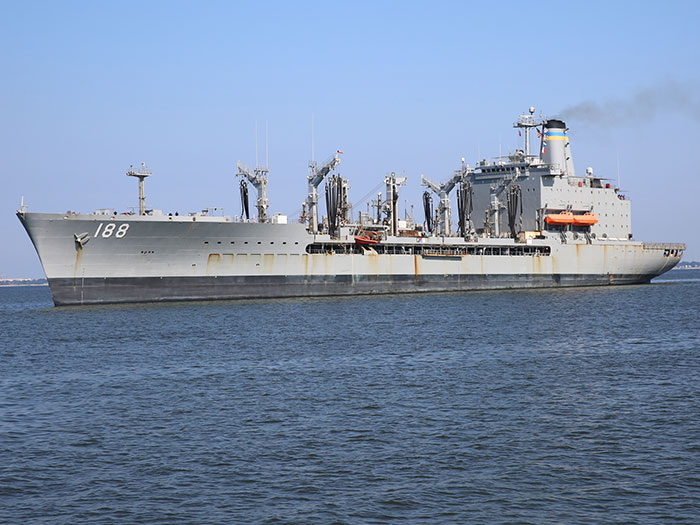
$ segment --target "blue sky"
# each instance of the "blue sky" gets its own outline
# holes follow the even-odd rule
[[[695,26],[700,16],[700,2],[599,2],[572,3],[466,2],[17,2],[1,1],[0,34],[1,191],[0,196],[0,275],[38,277],[44,275],[30,242],[14,214],[22,195],[32,211],[57,212],[113,207],[122,211],[136,204],[136,183],[124,175],[129,166],[145,160],[154,172],[146,187],[149,206],[169,211],[191,211],[222,205],[230,215],[240,212],[235,163],[255,164],[255,121],[260,127],[260,159],[264,158],[264,126],[268,124],[271,211],[294,214],[305,195],[307,166],[311,152],[311,122],[313,114],[317,160],[343,149],[341,173],[351,180],[351,200],[360,198],[390,171],[405,172],[409,183],[401,198],[414,203],[419,216],[420,173],[441,181],[457,168],[463,155],[471,163],[515,149],[521,142],[511,123],[531,104],[550,117],[583,102],[600,105],[609,118],[568,117],[574,162],[579,172],[592,165],[597,173],[616,179],[619,158],[622,185],[632,200],[633,233],[639,240],[687,242],[686,259],[700,260],[700,239],[696,209],[700,186],[696,155],[700,138],[700,43]]]

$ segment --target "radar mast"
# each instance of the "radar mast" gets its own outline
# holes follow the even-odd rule
[[[542,125],[542,120],[534,117],[535,108],[531,106],[529,109],[529,114],[522,114],[516,123],[512,127],[521,128],[525,129],[525,155],[526,157],[530,156],[530,130]]]
[[[145,202],[144,179],[152,175],[151,171],[147,169],[145,162],[141,162],[141,167],[137,173],[133,169],[133,165],[131,165],[129,171],[125,174],[128,176],[137,177],[139,180],[138,186],[139,188],[139,215],[145,215]]]

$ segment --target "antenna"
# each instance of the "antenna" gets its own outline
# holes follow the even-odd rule
[[[312,163],[315,159],[314,158],[314,116],[312,113],[311,118],[311,159]]]
[[[619,150],[616,150],[617,164],[617,185],[618,189],[621,187],[620,182],[620,169],[619,154]]]
[[[256,157],[255,162],[255,167],[258,167],[258,123],[256,119],[255,124],[255,153]]]
[[[265,149],[265,157],[266,164],[265,162],[266,169],[269,169],[269,160],[268,139],[268,122],[266,119],[265,126],[265,136],[266,140]]]

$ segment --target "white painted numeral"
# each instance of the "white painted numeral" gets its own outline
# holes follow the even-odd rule
[[[102,237],[105,238],[109,238],[113,233],[116,227],[117,226],[113,223],[109,223],[104,229],[102,233]]]
[[[122,224],[121,224],[117,231],[115,235],[116,238],[121,238],[125,236],[127,231],[129,228],[129,224],[125,223],[124,223]]]
[[[103,223],[100,223],[94,235],[95,238],[97,238],[103,226]]]

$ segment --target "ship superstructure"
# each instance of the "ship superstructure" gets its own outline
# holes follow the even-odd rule
[[[306,196],[298,222],[269,212],[267,167],[250,170],[239,163],[241,216],[216,215],[214,209],[183,215],[150,210],[145,206],[144,179],[152,174],[146,168],[126,173],[139,179],[139,214],[102,210],[89,214],[70,212],[63,214],[30,213],[24,206],[17,213],[40,257],[56,305],[156,301],[335,295],[645,283],[679,263],[686,246],[675,243],[644,243],[632,239],[629,199],[613,184],[587,168],[582,176],[575,172],[566,125],[562,120],[535,118],[533,107],[513,125],[525,135],[524,148],[494,161],[479,160],[473,168],[464,161],[445,182],[437,183],[422,175],[424,221],[417,223],[413,213],[400,212],[399,191],[408,178],[391,173],[383,179],[384,191],[355,216],[349,198],[350,182],[338,173],[341,150],[320,164],[310,162]],[[256,217],[250,218],[248,183],[256,189]],[[451,206],[451,192],[456,194],[456,211]],[[531,140],[539,147],[536,153],[531,153]],[[439,203],[433,208],[433,194]]]

